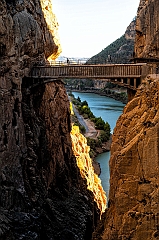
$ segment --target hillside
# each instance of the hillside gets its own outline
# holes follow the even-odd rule
[[[136,18],[133,19],[133,20],[127,28],[124,35],[123,35],[108,46],[100,52],[88,60],[87,64],[96,63],[129,63],[131,58],[132,58],[134,49],[135,34]]]

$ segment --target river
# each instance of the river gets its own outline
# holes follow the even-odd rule
[[[116,124],[116,122],[119,117],[122,113],[125,105],[121,102],[105,96],[102,96],[92,93],[72,92],[76,99],[79,96],[81,100],[82,101],[86,100],[91,110],[96,117],[102,117],[103,120],[108,122],[110,125],[111,129],[111,133],[113,133],[113,130]],[[101,171],[100,177],[102,184],[104,190],[105,190],[107,197],[109,196],[109,166],[110,152],[107,152],[100,154],[96,157],[96,161],[100,163]]]

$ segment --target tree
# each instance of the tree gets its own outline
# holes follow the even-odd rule
[[[99,140],[100,138],[101,142],[105,142],[109,140],[110,134],[106,132],[103,130],[101,130]]]
[[[100,117],[98,118],[96,118],[95,124],[96,128],[100,130],[104,130],[104,126],[105,124],[104,120]]]
[[[86,100],[82,102],[81,105],[82,106],[88,106],[88,104]]]
[[[109,137],[110,137],[111,127],[110,129],[110,125],[107,121],[106,123],[105,121],[104,130],[108,135],[109,133]]]
[[[78,96],[77,100],[80,102],[81,102],[81,100],[79,96]]]

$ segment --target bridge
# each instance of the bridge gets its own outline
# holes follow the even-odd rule
[[[100,64],[96,65],[76,64],[52,65],[38,66],[33,67],[33,68],[30,74],[30,85],[36,85],[42,83],[52,82],[53,81],[71,78],[79,79],[100,79],[112,82],[113,83],[123,86],[129,89],[136,90],[141,83],[143,77],[147,75],[147,67],[146,63],[140,63],[138,64]]]

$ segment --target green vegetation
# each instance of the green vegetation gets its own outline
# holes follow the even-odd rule
[[[100,52],[91,58],[87,61],[87,64],[91,64],[92,63],[97,64],[102,63],[100,64],[107,63],[130,63],[130,61],[133,57],[134,46],[135,32],[131,27],[128,27],[124,35],[123,35],[119,38],[109,45],[104,49]],[[136,25],[136,18],[134,18],[130,25]]]
[[[89,89],[94,88],[94,80],[90,79],[64,79],[65,85],[68,88],[72,90],[73,89],[81,90],[85,90]]]
[[[88,118],[93,122],[94,122],[96,129],[100,130],[100,136],[96,139],[87,138],[87,143],[90,147],[93,155],[93,151],[95,151],[95,148],[101,146],[103,142],[107,142],[109,140],[110,136],[110,131],[111,131],[109,123],[104,121],[101,117],[95,117],[91,111],[88,105],[87,101],[83,101],[83,103],[79,97],[76,99],[72,93],[70,94],[73,100],[72,101],[73,104],[75,104],[80,114],[83,115],[84,118]],[[73,121],[75,125],[79,126],[81,125],[80,124],[74,121]],[[80,126],[80,130],[82,130],[82,133],[84,133],[84,128],[83,130]]]
[[[104,49],[101,52],[89,59],[87,63],[90,64],[93,62],[96,64],[97,63],[102,63],[100,64],[107,63],[129,63],[131,58],[133,57],[134,44],[134,40],[127,40],[124,35],[123,35]]]
[[[80,114],[84,116],[84,118],[94,118],[94,116],[89,107],[87,102],[85,101],[80,103],[82,104],[80,105],[78,105],[78,110]]]

